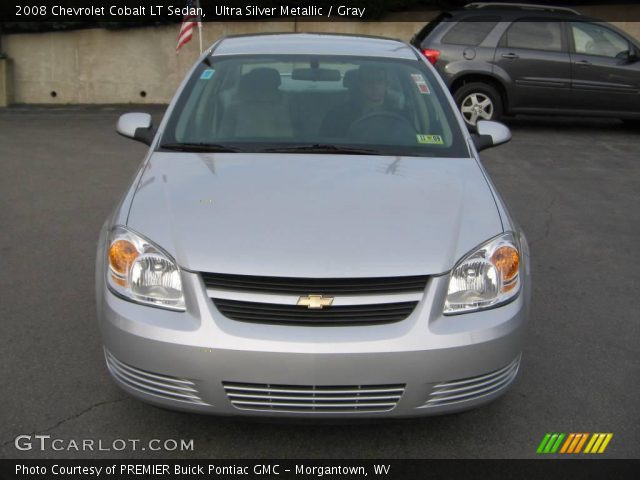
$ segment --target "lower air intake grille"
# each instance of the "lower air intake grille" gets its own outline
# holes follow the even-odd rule
[[[213,300],[216,307],[222,314],[231,319],[241,321],[263,323],[288,324],[325,325],[369,324],[397,322],[406,318],[411,314],[418,302],[406,302],[341,306],[333,306],[322,309],[309,309],[303,306],[239,301],[215,298]]]
[[[423,407],[435,407],[455,404],[473,400],[496,393],[505,388],[514,380],[517,374],[520,362],[520,355],[514,361],[505,367],[496,371],[483,375],[475,377],[441,383],[434,386],[429,399]]]
[[[153,373],[128,365],[118,360],[109,352],[105,349],[105,355],[107,366],[111,374],[118,380],[130,388],[145,394],[155,396],[160,398],[200,405],[208,405],[200,397],[194,383],[188,380],[178,378],[170,376]]]
[[[230,401],[235,408],[243,410],[291,412],[324,413],[365,412],[382,412],[392,410],[396,406],[405,389],[405,384],[385,385],[351,386],[312,386],[263,384],[223,382],[224,389]]]

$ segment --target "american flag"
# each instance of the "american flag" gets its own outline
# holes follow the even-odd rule
[[[193,30],[200,22],[199,16],[188,14],[184,16],[183,20],[179,34],[176,49],[176,53],[179,53],[180,49],[193,38]],[[199,6],[197,0],[194,6],[194,0],[187,0],[187,5],[186,5],[189,10]]]

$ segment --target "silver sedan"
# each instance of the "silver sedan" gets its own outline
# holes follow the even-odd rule
[[[510,131],[496,122],[478,122],[477,132],[469,133],[449,93],[429,63],[409,44],[389,39],[336,35],[280,34],[224,38],[205,52],[185,78],[157,128],[146,113],[122,115],[116,131],[150,146],[136,177],[100,232],[96,271],[97,312],[107,366],[116,384],[135,397],[165,407],[211,414],[325,417],[396,417],[440,414],[473,408],[499,397],[510,387],[519,369],[531,287],[527,241],[496,191],[478,157],[478,150],[509,141]]]

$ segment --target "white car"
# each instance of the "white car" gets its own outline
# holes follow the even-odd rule
[[[98,317],[108,368],[118,386],[144,401],[171,408],[211,414],[275,416],[375,417],[434,415],[475,407],[504,394],[518,373],[530,293],[529,254],[525,237],[506,209],[479,160],[477,150],[510,140],[508,128],[493,122],[478,122],[478,133],[470,135],[447,89],[422,54],[406,43],[383,38],[306,34],[282,34],[224,38],[212,46],[198,61],[177,92],[158,128],[152,127],[150,115],[135,113],[121,116],[117,132],[151,145],[130,187],[102,229],[98,247],[96,276]]]

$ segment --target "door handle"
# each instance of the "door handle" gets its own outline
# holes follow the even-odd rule
[[[510,59],[518,59],[519,57],[520,56],[514,53],[505,53],[501,55],[503,57],[501,58]]]
[[[586,60],[581,60],[574,62],[575,65],[582,66],[591,66],[592,64],[592,63]]]

